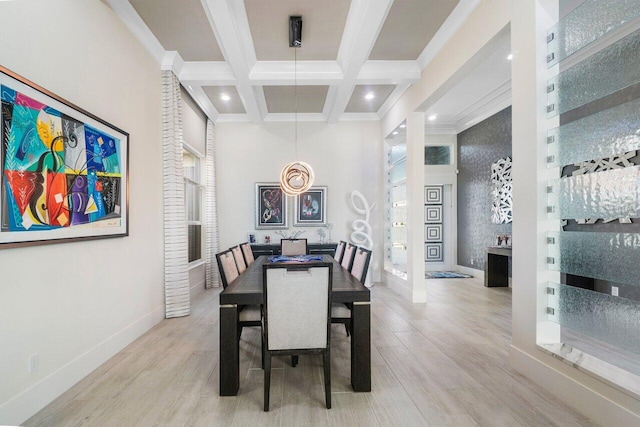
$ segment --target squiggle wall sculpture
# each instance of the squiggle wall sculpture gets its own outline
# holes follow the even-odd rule
[[[371,212],[375,206],[375,203],[370,206],[367,200],[361,192],[354,190],[351,194],[351,202],[354,209],[357,213],[365,216],[365,218],[355,220],[352,225],[353,231],[350,237],[352,243],[367,249],[372,250],[374,245],[372,235],[372,228],[369,222]],[[367,273],[366,286],[368,287],[372,287],[371,274]],[[371,262],[368,269],[372,269],[372,263]],[[361,206],[356,202],[359,201]]]

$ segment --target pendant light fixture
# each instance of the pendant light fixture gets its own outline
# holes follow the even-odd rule
[[[296,160],[284,166],[281,173],[280,182],[280,187],[285,194],[292,196],[300,194],[308,190],[314,182],[314,173],[312,167],[307,163],[302,161]],[[301,47],[302,16],[290,16],[289,36],[290,46],[294,48],[294,84],[295,116],[294,123],[295,135],[294,139],[295,149],[295,158],[298,158],[297,143],[297,114],[298,110],[297,99],[297,53],[296,49]]]

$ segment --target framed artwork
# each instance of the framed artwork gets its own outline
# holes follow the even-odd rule
[[[256,183],[255,186],[256,229],[271,229],[288,228],[287,213],[287,197],[282,191],[278,183]]]
[[[425,208],[425,223],[442,223],[442,205],[437,205],[429,206],[428,204]]]
[[[0,67],[0,248],[57,243],[81,240],[128,236],[128,164],[129,134],[5,68]]]
[[[316,187],[312,187],[307,191],[295,197],[295,211],[294,226],[318,226],[327,224],[326,211],[327,205],[326,207],[327,187],[325,186],[320,186]]]
[[[437,186],[425,186],[425,204],[443,204],[443,188],[442,184]]]

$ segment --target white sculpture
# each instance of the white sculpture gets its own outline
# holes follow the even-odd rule
[[[352,243],[372,251],[374,244],[372,236],[372,228],[369,222],[371,212],[375,206],[375,202],[371,207],[362,193],[354,189],[351,194],[351,200],[354,210],[358,213],[365,216],[365,218],[355,220],[352,225],[353,231],[350,237]],[[372,262],[370,262],[366,280],[365,286],[370,287],[372,286],[371,272],[372,266]],[[357,202],[358,199],[361,203],[361,207]]]

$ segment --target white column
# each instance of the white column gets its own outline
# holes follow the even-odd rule
[[[424,162],[425,128],[424,112],[413,112],[407,117],[407,241],[408,245],[407,266],[408,282],[412,290],[412,302],[426,302],[425,270],[424,263]]]

